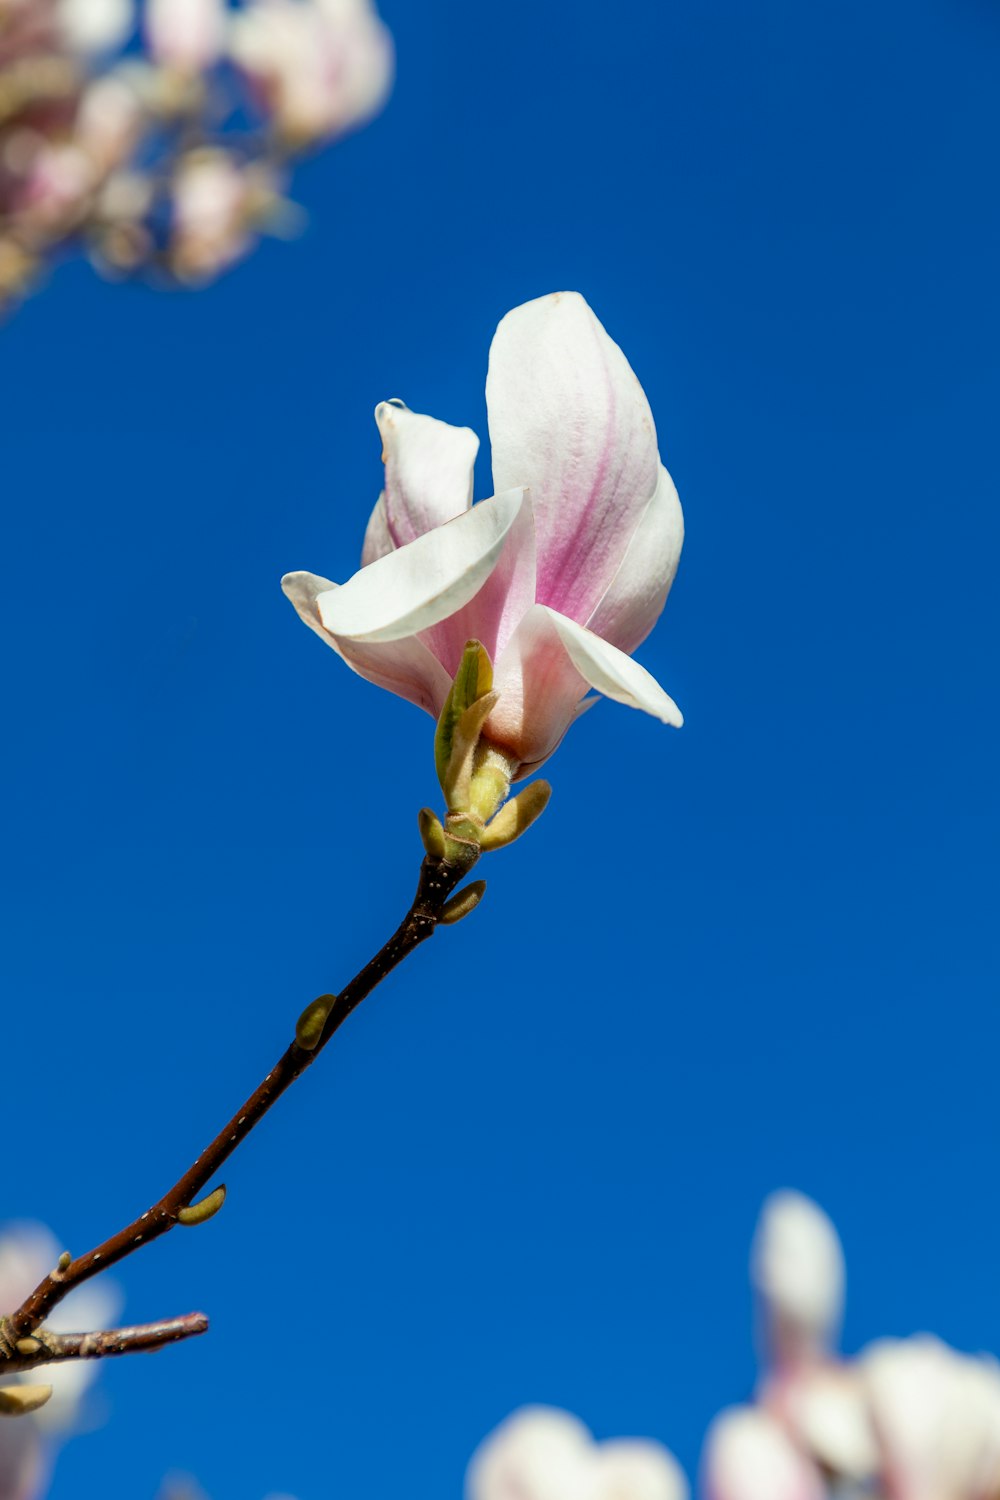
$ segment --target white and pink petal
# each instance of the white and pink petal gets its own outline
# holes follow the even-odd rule
[[[683,514],[675,486],[666,468],[661,465],[658,484],[641,517],[615,575],[586,624],[587,628],[630,655],[646,639],[662,612],[677,570],[684,538]]]
[[[338,638],[324,627],[316,600],[336,590],[337,586],[325,578],[306,572],[293,572],[282,578],[282,588],[302,620],[341,657],[350,668],[365,679],[415,704],[437,718],[451,685],[451,679],[441,664],[420,640],[412,637],[383,644],[366,644]]]
[[[578,293],[554,293],[514,309],[500,322],[490,352],[487,393],[495,488],[528,485],[535,505],[538,566],[538,599],[581,623],[589,619],[611,584],[659,481],[659,463],[655,430],[647,400],[626,358]]]
[[[457,427],[413,411],[396,399],[381,403],[374,413],[383,444],[385,521],[393,546],[398,548],[469,509],[473,495],[474,465],[479,446],[478,436],[469,428]]]

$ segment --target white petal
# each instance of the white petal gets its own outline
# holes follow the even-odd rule
[[[862,1482],[877,1475],[880,1465],[878,1445],[870,1416],[863,1379],[856,1363],[840,1364],[825,1360],[799,1363],[768,1380],[759,1399],[781,1420],[800,1445],[826,1469],[843,1477]]]
[[[818,1470],[794,1445],[775,1420],[765,1412],[751,1407],[729,1409],[715,1419],[707,1436],[702,1468],[702,1492],[705,1500],[825,1500],[826,1491]]]
[[[838,1331],[843,1309],[845,1274],[843,1254],[835,1228],[821,1208],[800,1192],[782,1191],[770,1195],[762,1209],[751,1252],[751,1277],[762,1306],[769,1348],[777,1359],[794,1359],[815,1348],[831,1345]]]
[[[316,600],[338,587],[326,579],[310,573],[297,572],[288,574],[282,579],[282,588],[303,621],[341,657],[350,668],[365,679],[398,695],[437,717],[451,686],[449,675],[425,645],[416,638],[408,638],[397,642],[369,645],[338,639],[325,629],[320,619]]]
[[[586,624],[588,629],[630,655],[646,637],[661,614],[677,570],[684,537],[683,514],[675,486],[667,470],[661,464],[659,483],[641,518],[615,575]]]
[[[469,509],[472,503],[474,466],[480,439],[471,429],[452,426],[429,416],[410,411],[401,401],[382,402],[376,409],[375,416],[383,444],[383,459],[385,466],[385,509],[387,525],[394,547],[400,547]]]
[[[988,1363],[958,1353],[933,1337],[921,1336],[904,1340],[883,1340],[867,1349],[859,1358],[892,1492],[911,1500],[967,1500],[994,1495],[997,1470],[997,1402],[995,1370]]]
[[[333,592],[320,596],[317,602],[323,626],[337,637],[366,642],[395,642],[443,621],[471,600],[492,572],[522,505],[524,490],[514,490],[479,503],[470,510],[370,564]]]
[[[687,1500],[689,1489],[682,1471],[673,1456],[657,1442],[637,1440],[607,1441],[596,1446],[594,1461],[597,1477],[594,1500]]]
[[[466,1477],[466,1500],[566,1500],[587,1494],[591,1435],[579,1420],[567,1413],[547,1408],[527,1408],[508,1417],[481,1445],[471,1460]]]
[[[490,352],[487,394],[495,486],[499,491],[518,484],[531,488],[536,514],[538,550],[538,599],[581,623],[589,618],[614,577],[658,482],[659,466],[655,429],[646,398],[625,357],[578,293],[555,293],[514,309],[500,322]]]
[[[615,701],[640,709],[667,724],[680,728],[683,723],[683,717],[678,707],[645,668],[611,644],[552,609],[546,609],[548,614],[573,664],[590,687]]]

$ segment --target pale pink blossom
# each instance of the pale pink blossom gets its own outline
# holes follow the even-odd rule
[[[361,675],[438,715],[467,639],[479,639],[493,658],[499,700],[484,735],[527,772],[548,758],[586,704],[590,688],[675,726],[683,721],[675,703],[631,655],[660,616],[678,564],[684,532],[681,509],[671,478],[660,462],[652,416],[644,394],[625,357],[578,293],[555,293],[519,307],[503,318],[493,342],[486,387],[496,495],[472,505],[473,467],[479,441],[473,433],[410,411],[400,402],[384,402],[376,411],[385,464],[385,486],[368,525],[360,571],[341,588],[314,573],[287,574],[282,585],[301,617]]]
[[[390,88],[393,71],[393,49],[390,36],[369,0],[252,0],[232,21],[230,50],[234,63],[241,69],[273,119],[277,132],[293,145],[305,145],[339,135],[370,118],[384,102]]]
[[[470,1463],[466,1479],[466,1500],[687,1500],[688,1486],[680,1469],[670,1453],[658,1443],[633,1438],[596,1443],[584,1425],[569,1413],[547,1408],[527,1408],[512,1415],[483,1442]]]

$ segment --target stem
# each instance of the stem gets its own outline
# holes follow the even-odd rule
[[[209,1328],[208,1318],[201,1312],[152,1323],[96,1332],[58,1334],[45,1330],[42,1336],[23,1340],[22,1344],[33,1344],[38,1346],[28,1353],[17,1349],[3,1367],[4,1375],[29,1371],[39,1366],[72,1360],[104,1358],[142,1352],[153,1352],[168,1345],[204,1333]]]
[[[179,1210],[187,1208],[283,1093],[308,1068],[354,1009],[389,973],[434,932],[443,905],[474,863],[479,851],[471,852],[461,863],[428,855],[423,861],[417,890],[409,910],[393,936],[337,996],[315,1049],[306,1051],[294,1041],[236,1114],[167,1193],[131,1223],[93,1249],[46,1276],[15,1312],[4,1319],[0,1344],[0,1370],[8,1370],[2,1355],[20,1339],[32,1336],[63,1298],[79,1285],[177,1226]],[[131,1350],[124,1348],[107,1351],[121,1354]]]

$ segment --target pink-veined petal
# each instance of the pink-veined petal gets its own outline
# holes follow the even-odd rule
[[[765,1412],[751,1407],[729,1409],[717,1417],[709,1430],[702,1462],[702,1493],[705,1500],[825,1500],[826,1490],[817,1467],[798,1450],[775,1420]]]
[[[535,578],[535,537],[530,495],[525,495],[521,508],[508,534],[496,565],[484,584],[467,604],[440,623],[421,633],[421,637],[452,675],[457,671],[465,643],[471,639],[479,639],[495,662],[506,646],[521,619],[534,602]]]
[[[413,412],[401,402],[394,400],[381,403],[374,413],[383,444],[385,513],[388,530],[394,547],[402,546],[469,509],[472,503],[474,466],[480,440],[470,428],[452,426],[429,416]]]
[[[496,566],[508,535],[520,512],[524,490],[514,490],[481,502],[473,508],[369,564],[339,588],[318,598],[317,605],[324,627],[339,638],[371,643],[397,641],[425,630],[457,612],[474,597]]]
[[[293,572],[282,578],[282,588],[302,620],[341,657],[350,668],[365,679],[415,704],[435,717],[439,714],[451,685],[448,674],[426,646],[419,639],[409,638],[384,644],[365,645],[337,638],[322,625],[316,600],[322,595],[328,595],[338,587],[325,578],[306,572]]]
[[[630,655],[647,636],[661,614],[677,570],[684,537],[683,514],[675,486],[667,470],[661,465],[656,490],[648,503],[613,579],[586,624],[587,628]]]
[[[589,618],[615,576],[630,541],[658,484],[659,466],[655,428],[645,395],[620,348],[612,341],[583,298],[576,293],[555,293],[512,310],[500,323],[491,348],[487,392],[495,487],[502,490],[516,484],[530,487],[535,507],[538,563],[538,599],[581,623]]]
[[[487,737],[516,758],[522,765],[536,769],[555,751],[575,717],[587,690],[587,682],[574,666],[544,606],[534,605],[523,617],[506,648],[495,663],[494,684],[500,698],[484,729]]]

